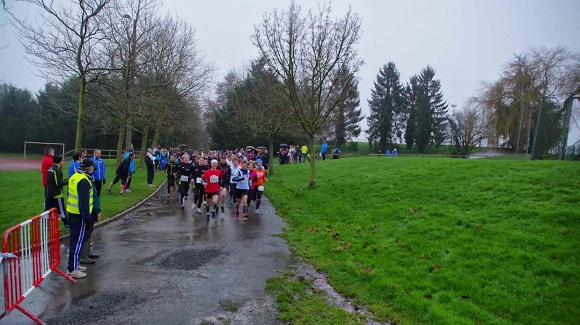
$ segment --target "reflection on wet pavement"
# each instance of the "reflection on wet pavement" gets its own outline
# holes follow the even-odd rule
[[[277,271],[286,269],[290,262],[290,252],[284,240],[272,234],[280,234],[285,223],[278,217],[267,199],[263,200],[259,217],[252,216],[245,222],[235,218],[229,202],[224,213],[220,213],[216,219],[205,220],[205,214],[197,214],[188,207],[182,212],[175,197],[166,200],[163,190],[143,205],[124,217],[95,230],[93,237],[93,250],[101,255],[96,264],[87,266],[88,277],[74,285],[53,273],[23,301],[23,306],[49,324],[199,324],[203,323],[258,324],[277,324],[274,300],[264,293],[265,279],[279,275]],[[6,324],[35,324],[17,310],[2,320]],[[66,248],[63,244],[61,270],[66,266]]]

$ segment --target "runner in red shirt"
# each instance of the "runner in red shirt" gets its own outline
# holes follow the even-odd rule
[[[210,203],[213,203],[213,208],[211,213],[211,217],[215,218],[218,212],[218,204],[220,185],[220,180],[222,176],[222,172],[217,168],[219,162],[215,159],[211,161],[211,169],[206,170],[201,177],[203,179],[205,186],[205,193],[207,198],[206,207],[206,219],[210,219]]]

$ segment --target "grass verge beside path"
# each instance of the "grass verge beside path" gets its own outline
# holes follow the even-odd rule
[[[0,192],[2,196],[0,203],[0,228],[1,232],[43,212],[44,198],[40,171],[0,171]],[[132,192],[123,195],[119,195],[120,182],[114,185],[112,195],[106,194],[106,188],[108,184],[104,186],[101,195],[102,215],[101,222],[133,206],[155,191],[157,187],[149,187],[146,183],[147,172],[145,168],[137,167],[131,185]],[[116,166],[114,160],[106,160],[108,183],[114,179]],[[158,186],[167,178],[165,173],[155,172],[154,184]],[[64,176],[67,176],[68,164],[63,169]],[[61,224],[61,230],[65,230],[62,234],[68,233]]]
[[[308,191],[308,164],[281,165],[266,186],[266,195],[289,224],[285,236],[295,251],[328,276],[330,283],[345,296],[354,299],[354,303],[366,306],[380,319],[404,324],[580,324],[580,165],[574,162],[549,161],[477,160],[401,157],[394,159],[379,157],[317,161],[317,189]],[[312,315],[300,296],[295,304],[284,300],[285,315],[294,315],[293,320],[300,323]],[[300,286],[281,279],[275,285]],[[353,321],[345,317],[334,324],[349,324]]]

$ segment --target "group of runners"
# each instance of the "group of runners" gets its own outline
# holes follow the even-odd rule
[[[180,208],[184,212],[190,188],[193,188],[193,203],[191,207],[197,214],[202,214],[202,206],[205,205],[206,219],[216,218],[219,213],[225,212],[225,202],[232,202],[235,206],[235,217],[247,221],[249,216],[249,207],[252,201],[256,201],[254,215],[259,215],[262,195],[264,191],[264,184],[267,180],[267,171],[269,156],[266,151],[257,153],[238,151],[226,151],[222,152],[208,151],[200,153],[195,151],[180,153],[172,153],[165,167],[167,174],[167,197],[170,197],[172,191],[176,191],[181,204]]]

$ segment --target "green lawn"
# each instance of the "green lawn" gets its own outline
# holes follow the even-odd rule
[[[331,284],[345,296],[353,298],[355,303],[367,306],[380,320],[389,320],[401,324],[580,324],[580,166],[577,162],[397,157],[365,157],[317,162],[317,189],[308,191],[308,164],[281,165],[267,183],[266,194],[289,224],[285,236],[295,251],[327,275]],[[277,290],[277,294],[285,315],[290,315],[298,323],[316,324],[316,305],[305,303],[304,297],[297,295],[293,305],[284,299],[284,290]],[[350,324],[355,322],[346,317],[334,324]],[[286,277],[273,285],[287,282]]]
[[[43,212],[44,196],[40,171],[0,171],[0,193],[2,193],[2,200],[0,200],[0,230],[3,231],[42,212]],[[113,195],[108,195],[104,187],[101,197],[102,213],[102,220],[107,219],[129,208],[139,202],[154,191],[157,187],[148,187],[146,184],[147,169],[138,167],[131,185],[133,192],[122,195],[119,194],[119,190],[120,182],[113,187]],[[107,182],[112,181],[115,175],[115,160],[106,160],[107,174]],[[166,173],[161,173],[155,172],[154,184],[159,186],[166,177]],[[68,164],[63,169],[64,176],[67,176]]]

